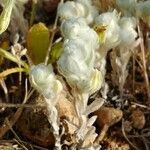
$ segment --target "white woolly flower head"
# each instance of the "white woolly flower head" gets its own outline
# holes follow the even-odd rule
[[[59,60],[58,61],[59,66],[64,73],[63,74],[76,74],[78,76],[82,75],[83,76],[89,75],[89,73],[91,70],[94,64],[95,56],[93,49],[90,49],[87,42],[86,44],[82,39],[75,39],[71,40],[66,40],[64,43],[63,49],[63,53]],[[64,75],[66,76],[68,75]]]
[[[85,19],[88,24],[92,23],[96,15],[97,17],[98,13],[98,10],[93,6],[92,5],[91,0],[76,0],[78,1],[73,2],[75,1],[68,1],[64,3],[60,3],[58,7],[58,17],[59,15],[61,19],[75,18],[81,17],[85,18]]]
[[[95,22],[95,26],[102,27],[104,26],[106,29],[106,31],[104,33],[104,40],[103,45],[106,49],[110,49],[116,47],[119,43],[120,42],[119,37],[119,27],[118,22],[119,18],[119,14],[114,10],[113,12],[109,12],[103,13],[97,17],[96,16]]]
[[[99,12],[98,14],[98,9],[94,6],[92,5],[92,1],[90,0],[77,0],[77,2],[82,4],[83,5],[85,9],[85,13],[84,16],[81,16],[85,18],[87,23],[89,24],[93,23],[94,20],[97,15],[98,17]]]
[[[65,39],[81,39],[87,42],[86,44],[90,44],[88,45],[94,49],[98,48],[99,46],[99,39],[97,33],[92,29],[88,26],[87,25],[84,18],[69,18],[71,19],[66,19],[63,23],[62,21],[61,29],[62,35],[63,35]]]
[[[84,40],[80,39],[74,39],[65,41],[63,49],[63,53],[58,61],[58,65],[60,73],[64,76],[69,84],[72,88],[77,88],[78,90],[86,92],[91,93],[93,88],[93,91],[99,87],[100,87],[99,84],[102,81],[97,81],[102,77],[98,77],[102,75],[99,72],[99,75],[96,75],[96,82],[97,80],[96,84],[92,84],[95,80],[92,80],[95,75],[93,72],[93,69],[95,58],[94,48],[93,50]]]
[[[119,22],[120,28],[120,37],[121,41],[119,46],[122,47],[131,47],[134,43],[136,39],[137,35],[137,33],[135,29],[136,25],[136,23],[135,18],[131,17],[122,17]]]
[[[96,24],[100,24],[107,25],[111,22],[117,23],[120,17],[119,16],[119,15],[115,9],[113,12],[106,12],[101,14],[95,18],[95,22]]]
[[[85,12],[84,13],[85,9],[84,11],[84,6],[82,4],[74,2],[75,1],[68,1],[64,3],[60,3],[58,6],[58,14],[62,20],[65,19],[71,18],[74,17],[78,17],[83,16]]]
[[[62,85],[61,84],[58,80],[57,81],[53,72],[52,66],[50,64],[47,66],[43,64],[40,64],[32,67],[30,72],[29,75],[30,81],[32,86],[41,94],[46,98],[48,99],[52,99],[56,98],[58,94],[59,94],[62,89]]]
[[[86,23],[84,18],[70,18],[65,20],[64,20],[61,25],[61,30],[62,34],[66,39],[69,38],[69,39],[72,38],[77,38],[75,37],[80,36],[82,30],[84,32],[87,27],[88,27]]]

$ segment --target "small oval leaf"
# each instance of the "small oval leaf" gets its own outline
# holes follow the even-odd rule
[[[38,23],[38,24],[33,25],[28,32],[27,37],[27,43],[28,53],[30,57],[34,64],[38,64],[44,62],[44,61],[46,54],[49,44],[49,36],[50,36],[48,28],[42,23]]]

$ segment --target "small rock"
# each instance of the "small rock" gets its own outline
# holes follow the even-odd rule
[[[51,145],[51,146],[55,144],[55,140],[52,132],[51,131],[49,126],[50,126],[48,121],[46,117],[41,110],[41,113],[40,111],[35,113],[33,110],[34,109],[28,108],[30,109],[25,109],[21,116],[18,120],[16,124],[16,128],[20,133],[22,136],[26,138],[32,142],[33,142],[41,146],[42,146],[46,147]]]
[[[137,129],[142,129],[144,127],[145,123],[145,117],[143,112],[137,109],[138,110],[134,110],[131,115],[131,119],[133,127]]]
[[[74,105],[67,99],[66,100],[65,95],[61,94],[57,104],[56,103],[56,107],[58,111],[58,113],[60,118],[67,117],[67,118],[71,116],[77,117],[77,116]]]
[[[125,121],[124,124],[124,128],[127,133],[128,133],[133,129],[132,124],[130,121]]]
[[[58,114],[62,122],[65,122],[62,120],[65,120],[69,122],[67,123],[66,121],[64,125],[64,126],[66,130],[69,134],[74,134],[75,130],[76,130],[76,126],[74,126],[68,123],[70,122],[73,122],[71,123],[78,126],[79,124],[79,120],[76,113],[75,108],[72,102],[70,102],[67,98],[66,100],[66,96],[63,92],[63,94],[61,94],[57,104],[56,105],[57,111],[58,109]]]
[[[105,125],[111,126],[115,124],[120,121],[123,115],[123,112],[121,110],[113,108],[114,107],[101,107],[97,112],[96,110],[95,115],[97,115],[97,124],[101,127],[103,127]]]

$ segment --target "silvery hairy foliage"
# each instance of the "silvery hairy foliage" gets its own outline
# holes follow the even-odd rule
[[[93,112],[97,110],[103,105],[104,101],[103,99],[96,99],[90,104],[89,105],[87,104],[89,95],[85,93],[80,94],[78,93],[74,93],[79,96],[77,97],[76,95],[75,100],[75,105],[76,109],[79,119],[79,125],[76,127],[75,138],[77,145],[76,143],[76,148],[83,149],[89,149],[91,148],[100,149],[100,145],[94,142],[97,136],[97,134],[93,125],[97,117],[98,116],[93,116],[90,118],[87,117]]]
[[[68,1],[64,3],[60,3],[58,7],[58,17],[59,15],[61,19],[76,18],[81,17],[85,18],[86,22],[89,24],[91,24],[93,21],[95,17],[96,16],[98,15],[98,11],[95,6],[92,5],[92,1],[90,0],[77,0],[75,1]]]
[[[56,141],[55,142],[55,147],[60,150],[61,150],[60,138],[61,138],[60,134],[59,133],[59,119],[57,110],[55,106],[57,102],[59,99],[59,95],[62,90],[62,84],[56,78],[54,72],[53,74],[53,69],[51,65],[50,64],[47,66],[43,64],[40,64],[32,67],[30,72],[29,75],[30,82],[33,87],[41,94],[44,96],[46,104],[47,110],[47,116],[48,120],[50,123],[52,127],[54,136]]]

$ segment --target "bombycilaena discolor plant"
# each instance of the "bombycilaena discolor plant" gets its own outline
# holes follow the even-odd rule
[[[78,122],[76,125],[74,134],[75,140],[74,144],[72,144],[72,148],[77,149],[99,149],[100,145],[94,142],[97,136],[93,124],[96,120],[96,116],[88,117],[89,114],[97,110],[103,104],[103,100],[99,100],[95,99],[89,106],[88,102],[89,98],[92,94],[101,89],[102,97],[107,98],[108,85],[105,81],[106,69],[106,58],[109,51],[112,50],[110,54],[112,70],[112,78],[114,82],[119,88],[121,97],[123,93],[123,89],[128,73],[127,66],[130,58],[135,48],[139,44],[139,40],[136,40],[138,34],[136,30],[137,24],[137,16],[141,17],[145,22],[145,19],[149,20],[144,2],[142,4],[137,2],[136,0],[129,0],[127,1],[117,0],[116,5],[117,9],[111,10],[107,12],[99,13],[99,10],[92,4],[92,0],[78,0],[74,1],[59,2],[57,13],[61,23],[60,29],[63,39],[63,43],[61,49],[61,54],[57,62],[58,71],[65,79],[71,90],[71,94],[73,95],[72,104],[73,102],[77,114]],[[56,141],[56,147],[61,148],[60,140],[58,131],[59,127],[59,119],[55,117],[55,122],[52,121],[52,114],[57,116],[57,112],[56,105],[61,87],[61,83],[56,78],[51,65],[45,66],[44,64],[40,64],[31,69],[30,80],[34,88],[36,88],[45,98],[48,105],[47,107],[49,112],[49,121],[54,129]],[[42,73],[52,74],[44,77],[47,81],[38,82],[38,70],[40,73],[40,68],[43,69]],[[71,123],[73,127],[74,121],[68,121],[68,127]],[[122,11],[118,14],[118,7]],[[58,128],[54,128],[54,122]],[[51,103],[52,98],[54,102],[56,103]]]
[[[97,134],[93,125],[96,119],[96,116],[92,116],[91,118],[88,118],[88,115],[97,110],[98,110],[103,103],[103,99],[95,99],[89,106],[88,104],[89,96],[99,90],[102,86],[107,85],[104,79],[106,72],[106,57],[109,50],[114,49],[114,53],[119,49],[119,56],[112,57],[112,63],[116,65],[120,62],[124,69],[123,69],[118,64],[118,68],[122,69],[121,78],[118,79],[121,91],[127,76],[126,69],[127,64],[131,55],[130,48],[134,42],[137,35],[135,30],[136,22],[134,18],[130,17],[120,17],[120,14],[116,10],[108,12],[103,13],[99,15],[98,11],[95,6],[92,5],[92,1],[78,0],[76,1],[68,1],[64,3],[62,1],[59,5],[57,14],[60,18],[61,24],[60,28],[62,36],[63,36],[62,53],[57,61],[58,70],[62,76],[64,76],[67,82],[71,89],[71,92],[73,96],[73,101],[75,109],[77,114],[78,122],[75,127],[74,135],[75,141],[73,145],[72,143],[72,148],[77,149],[95,149],[100,149],[100,145],[95,142]],[[56,78],[51,65],[47,66],[43,64],[39,64],[31,69],[30,76],[30,80],[34,88],[42,94],[46,100],[48,113],[48,119],[53,128],[54,133],[56,141],[55,146],[59,149],[61,149],[59,134],[59,122],[58,113],[56,108],[56,104],[59,99],[59,94],[62,89],[62,85]],[[74,122],[70,120],[66,123],[73,126]],[[98,30],[104,28],[104,32],[98,32]],[[125,49],[129,48],[127,51],[127,55]],[[106,96],[107,92],[105,92],[104,97]],[[122,60],[126,59],[126,61]]]
[[[58,8],[58,14],[62,20],[61,29],[62,34],[64,38],[64,42],[62,48],[63,52],[57,62],[59,71],[66,79],[72,90],[72,94],[74,98],[74,106],[79,120],[78,124],[74,133],[75,141],[76,141],[73,145],[74,149],[99,149],[100,145],[94,142],[97,136],[94,126],[91,125],[96,121],[96,116],[92,116],[89,120],[88,115],[98,109],[103,104],[103,100],[97,99],[93,101],[89,106],[88,103],[89,96],[99,90],[102,84],[103,78],[102,73],[98,70],[94,68],[95,60],[96,57],[95,52],[99,45],[99,41],[97,33],[87,25],[92,22],[97,11],[94,6],[92,6],[90,1],[78,1],[76,2],[71,2],[61,3]],[[37,91],[43,95],[46,101],[47,105],[48,115],[48,119],[53,128],[54,135],[56,140],[55,147],[61,149],[60,143],[59,132],[59,119],[57,115],[58,113],[56,107],[55,108],[59,95],[59,94],[62,89],[61,83],[56,79],[54,74],[52,70],[52,66],[48,65],[40,64],[31,68],[30,76],[30,80],[32,85]],[[81,10],[85,11],[78,14],[72,14],[72,9],[77,8],[78,10],[78,5]],[[68,16],[66,11],[70,11]],[[74,124],[70,120],[69,124]],[[89,14],[86,13],[87,10]]]

